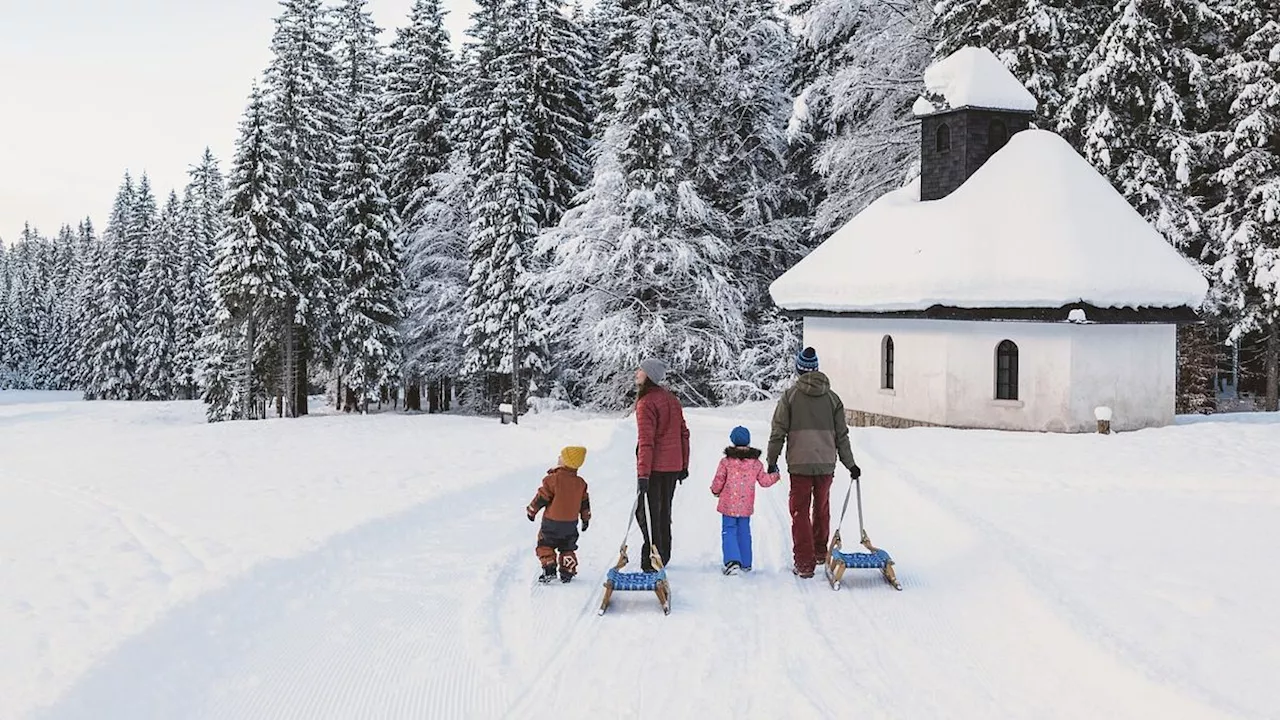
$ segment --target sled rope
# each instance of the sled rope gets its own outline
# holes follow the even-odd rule
[[[851,494],[856,486],[857,490],[857,509],[860,533],[861,539],[865,542],[867,538],[864,526],[862,505],[860,487],[860,479],[852,479],[852,477],[843,502],[841,515],[835,532],[839,533],[846,515]]]

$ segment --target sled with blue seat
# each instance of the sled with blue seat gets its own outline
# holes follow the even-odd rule
[[[629,561],[627,554],[627,539],[644,493],[640,491],[637,496],[620,550],[619,560],[615,566],[609,570],[604,585],[605,590],[598,614],[602,615],[607,611],[614,591],[651,591],[655,593],[665,615],[669,615],[671,610],[670,599],[670,588],[665,568],[655,545],[650,544],[650,561],[654,571],[630,572],[623,572]],[[644,518],[648,526],[648,512]],[[652,533],[648,533],[648,537],[652,538]]]
[[[879,569],[886,582],[897,590],[903,590],[897,579],[893,561],[889,553],[873,545],[864,529],[860,485],[860,479],[852,479],[849,491],[857,488],[857,505],[861,544],[870,552],[846,552],[842,551],[841,529],[844,517],[847,510],[850,493],[847,491],[839,523],[831,541],[829,553],[824,564],[826,577],[832,589],[838,591],[845,572],[848,568],[861,569]]]

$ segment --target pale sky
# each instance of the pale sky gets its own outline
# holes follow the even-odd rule
[[[28,220],[46,236],[89,215],[100,233],[125,170],[148,175],[161,203],[172,188],[181,192],[189,166],[197,162],[206,146],[212,148],[224,173],[228,171],[239,120],[252,85],[270,59],[269,43],[278,9],[276,0],[0,0],[0,239],[12,245]],[[370,0],[370,8],[387,44],[395,28],[405,24],[413,0]],[[456,46],[470,21],[472,0],[446,0],[448,26]]]

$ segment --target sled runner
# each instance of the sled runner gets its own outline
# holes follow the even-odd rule
[[[853,480],[846,494],[839,523],[831,541],[829,554],[824,565],[826,577],[833,590],[839,591],[844,573],[848,568],[861,569],[879,569],[885,581],[897,590],[903,589],[896,577],[893,560],[887,552],[874,546],[869,539],[864,527],[860,487],[860,480]],[[857,487],[857,505],[861,543],[870,553],[846,552],[842,551],[841,528],[847,510],[850,494]]]
[[[623,572],[629,561],[627,554],[627,541],[639,504],[644,496],[644,492],[638,492],[620,550],[619,559],[616,565],[609,570],[604,586],[603,598],[598,614],[602,615],[607,611],[614,591],[654,591],[665,615],[669,615],[671,610],[670,601],[670,589],[665,568],[654,544],[650,543],[650,561],[655,570],[651,572]],[[649,513],[645,512],[646,526],[649,526]],[[652,538],[651,531],[648,536]]]

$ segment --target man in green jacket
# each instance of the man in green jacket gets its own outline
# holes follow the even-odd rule
[[[828,377],[820,372],[816,351],[808,346],[796,358],[798,380],[780,399],[774,412],[767,459],[769,472],[777,472],[777,462],[785,442],[790,488],[794,573],[803,578],[812,578],[817,562],[825,560],[830,526],[830,490],[837,460],[848,469],[853,479],[860,477],[860,470],[854,460],[849,441],[849,431],[842,401],[831,389]]]

